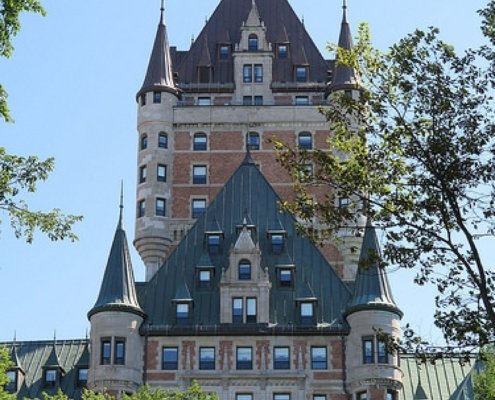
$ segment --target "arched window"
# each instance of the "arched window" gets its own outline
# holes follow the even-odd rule
[[[257,51],[258,49],[258,38],[256,34],[250,34],[248,38],[248,51]]]
[[[251,263],[247,260],[243,260],[239,262],[238,277],[239,280],[251,280]]]
[[[160,132],[158,138],[158,147],[160,148],[164,148],[164,149],[168,148],[168,135],[164,132]]]
[[[200,133],[195,133],[193,139],[193,150],[196,151],[203,151],[207,150],[207,135],[202,132],[198,132]]]
[[[313,147],[313,142],[311,133],[307,132],[300,132],[298,136],[298,145],[300,149],[311,150]]]
[[[143,150],[147,148],[148,144],[148,138],[147,134],[142,134],[140,138],[140,150]]]
[[[247,142],[246,144],[249,150],[260,150],[260,135],[256,132],[249,132],[247,136]]]

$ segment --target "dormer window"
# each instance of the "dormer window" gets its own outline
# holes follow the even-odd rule
[[[189,321],[190,309],[190,304],[188,303],[177,303],[176,306],[176,321],[177,325],[187,325],[188,321]]]
[[[251,280],[251,264],[250,262],[246,260],[242,260],[239,264],[238,279],[241,280]]]
[[[77,383],[76,381],[77,387],[86,387],[87,383],[88,375],[88,368],[86,367],[79,367],[77,371]]]
[[[298,66],[300,67],[296,67],[296,81],[299,82],[307,82],[308,78],[308,68],[305,66]]]
[[[57,385],[58,375],[58,370],[53,368],[54,369],[50,368],[51,369],[46,369],[44,372],[44,387],[49,388],[55,387]]]
[[[278,269],[278,279],[279,287],[284,288],[289,288],[293,287],[293,268],[288,268],[282,267]]]
[[[212,274],[213,271],[209,269],[202,269],[198,271],[198,288],[204,289],[211,288]]]
[[[18,371],[16,370],[8,370],[6,373],[8,379],[8,383],[6,384],[5,388],[9,393],[13,393],[17,392],[18,388]]]
[[[283,252],[285,241],[285,232],[279,231],[271,231],[273,232],[269,232],[270,246],[270,250],[272,254],[279,255]]]
[[[284,44],[279,44],[277,50],[278,48],[278,50],[277,54],[279,59],[286,59],[288,56],[288,45]]]
[[[258,36],[255,34],[250,34],[248,38],[248,51],[257,51],[258,49]]]
[[[243,313],[244,315],[243,308],[243,298],[233,298],[232,301],[232,323],[243,323]]]
[[[222,238],[221,234],[213,233],[209,233],[211,234],[207,234],[207,248],[210,255],[217,255],[221,253],[221,248]]]
[[[212,74],[212,70],[211,66],[198,66],[198,77],[199,83],[209,83],[211,82]]]
[[[314,325],[314,302],[310,301],[302,301],[300,304],[300,319],[301,325]]]
[[[222,60],[226,60],[229,58],[230,54],[230,46],[228,45],[220,45],[219,48],[219,59]]]

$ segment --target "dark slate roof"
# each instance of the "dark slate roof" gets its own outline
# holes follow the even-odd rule
[[[233,60],[219,60],[218,44],[229,44],[233,50],[240,39],[242,23],[246,22],[252,8],[252,0],[222,0],[187,53],[180,55],[180,63],[178,57],[175,61],[174,70],[178,72],[178,79],[179,85],[194,83],[198,83],[198,76],[197,69],[206,54],[210,54],[213,70],[213,78],[212,83],[233,83]],[[268,42],[273,44],[274,48],[279,43],[289,43],[289,57],[285,59],[274,58],[273,67],[273,80],[280,82],[294,82],[294,66],[299,65],[309,65],[309,81],[327,83],[329,66],[322,56],[308,33],[287,0],[256,0],[256,4],[259,14],[267,29],[266,36]]]
[[[333,76],[331,84],[327,87],[327,94],[334,91],[343,90],[355,89],[358,87],[359,83],[356,72],[353,68],[343,65],[339,65],[336,63],[333,70]],[[353,41],[350,26],[347,20],[346,10],[346,6],[344,6],[343,13],[343,17],[341,25],[341,29],[339,37],[338,46],[343,49],[350,50],[353,48]]]
[[[296,230],[296,221],[292,215],[281,212],[278,203],[280,199],[266,179],[248,156],[219,193],[150,282],[139,300],[148,316],[142,329],[150,334],[198,334],[245,333],[254,334],[287,333],[302,331],[309,334],[323,332],[347,332],[348,327],[341,316],[352,294],[317,248],[306,238],[299,235]],[[229,324],[220,325],[220,294],[219,285],[222,272],[229,264],[229,253],[238,238],[239,227],[246,218],[255,226],[255,239],[261,251],[261,266],[267,269],[272,286],[270,293],[270,325],[246,324],[235,328]],[[316,300],[315,312],[318,326],[310,327],[298,327],[297,301],[302,298]],[[191,326],[175,326],[175,301],[177,296],[193,300]],[[277,288],[276,269],[278,265],[285,265],[289,262],[295,264],[295,288]],[[205,233],[211,229],[223,232],[222,254],[205,257]],[[280,255],[272,254],[269,247],[268,230],[286,231],[286,252]],[[197,288],[196,269],[205,263],[213,265],[213,284],[211,289]]]
[[[394,300],[385,269],[380,264],[380,250],[378,241],[375,230],[370,221],[368,220],[364,235],[362,247],[360,255],[359,266],[355,281],[354,294],[346,314],[350,314],[354,312],[369,309],[380,309],[393,312],[402,317],[403,314],[396,304]]]
[[[482,368],[482,364],[473,356],[468,363],[463,362],[457,357],[447,357],[438,360],[433,363],[429,362],[423,363],[413,354],[401,355],[401,368],[403,372],[403,388],[401,392],[400,398],[406,400],[418,400],[422,399],[435,400],[469,400],[473,399],[473,386],[472,377],[474,372],[479,372]]]
[[[143,312],[138,302],[136,292],[133,270],[125,231],[123,226],[122,217],[122,204],[121,206],[120,217],[111,248],[98,298],[94,306],[88,313],[88,319],[94,314],[99,312],[111,310],[122,310],[138,314],[143,316]]]
[[[166,27],[164,23],[164,11],[162,8],[161,12],[161,16],[149,62],[147,72],[142,86],[137,95],[138,96],[145,92],[157,90],[162,91],[167,91],[177,95],[178,91],[175,84],[172,69],[172,62]]]
[[[27,398],[42,398],[42,392],[46,392],[49,394],[55,394],[59,388],[72,399],[80,400],[82,389],[77,387],[77,382],[78,368],[89,368],[88,345],[88,340],[78,339],[76,340],[59,340],[54,344],[54,340],[46,341],[14,342],[0,343],[0,347],[4,345],[11,351],[14,346],[20,363],[23,367],[24,381],[16,395],[18,399]],[[63,371],[60,385],[53,388],[45,388],[43,385],[43,371],[47,366],[54,367],[59,367]],[[55,352],[58,365],[53,365]]]
[[[17,352],[17,347],[15,343],[15,341],[11,347],[10,354],[9,354],[11,365],[12,363],[12,368],[22,371],[24,371]]]

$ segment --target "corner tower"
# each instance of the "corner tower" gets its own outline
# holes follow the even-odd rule
[[[170,222],[172,191],[170,183],[171,178],[171,167],[173,162],[174,138],[172,134],[173,120],[173,110],[179,100],[179,92],[174,81],[170,51],[166,27],[164,21],[164,5],[162,0],[161,15],[147,71],[144,82],[136,97],[138,105],[138,127],[137,188],[137,201],[135,238],[134,245],[139,253],[146,267],[146,280],[149,281],[170,252]]]
[[[133,272],[126,235],[123,225],[122,216],[123,207],[121,202],[120,217],[111,248],[99,294],[96,303],[88,313],[88,317],[91,326],[90,335],[92,354],[88,376],[88,387],[93,390],[100,391],[107,391],[111,394],[120,397],[120,393],[134,391],[143,383],[143,355],[144,347],[143,338],[138,334],[145,315],[138,302],[137,297]]]
[[[355,285],[354,295],[350,302],[345,315],[350,328],[350,333],[347,340],[347,373],[350,391],[356,399],[384,400],[390,398],[394,398],[402,388],[402,374],[397,353],[392,354],[388,349],[386,338],[390,337],[397,340],[400,336],[400,321],[403,314],[394,301],[386,273],[384,269],[380,264],[380,252],[376,232],[369,221],[365,230]]]

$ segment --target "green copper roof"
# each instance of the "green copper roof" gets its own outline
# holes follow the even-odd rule
[[[367,309],[380,309],[394,312],[402,317],[402,313],[395,303],[385,270],[380,264],[380,249],[375,230],[369,221],[365,230],[360,257],[358,270],[354,286],[354,295],[350,303],[346,314]]]
[[[349,329],[341,316],[352,294],[317,248],[306,238],[297,234],[295,217],[287,213],[282,213],[279,207],[279,198],[248,154],[243,162],[153,278],[140,293],[140,301],[147,316],[144,327],[149,333],[177,332],[184,333],[184,329],[194,332],[219,332],[230,329],[225,323],[220,326],[220,294],[219,285],[223,270],[229,266],[229,254],[239,236],[240,227],[249,220],[254,241],[261,251],[261,267],[267,270],[272,287],[270,291],[270,325],[262,329],[256,324],[246,324],[244,328],[260,334],[268,330],[279,331],[293,331],[297,329],[307,329],[309,334],[313,332],[342,332]],[[303,297],[315,302],[315,316],[317,325],[308,328],[299,326],[298,302]],[[185,296],[191,301],[192,315],[188,326],[175,326],[175,299]],[[294,284],[292,288],[277,287],[277,268],[288,263],[293,264]],[[206,254],[206,232],[220,233],[222,252],[218,255]],[[198,267],[209,265],[213,274],[211,288],[200,288],[197,281]],[[270,234],[273,230],[284,235],[284,251],[280,254],[272,254]]]
[[[80,368],[89,368],[88,345],[88,340],[57,340],[55,344],[54,340],[46,341],[14,342],[0,343],[0,347],[4,345],[12,352],[15,345],[15,350],[19,363],[25,368],[19,373],[23,375],[16,396],[18,399],[29,398],[42,398],[42,392],[52,395],[60,389],[72,399],[77,400],[81,398],[82,387],[78,387],[78,372]],[[52,388],[44,387],[43,373],[48,367],[55,368],[60,371],[60,377],[55,387]]]
[[[88,318],[98,312],[112,310],[123,310],[142,315],[143,313],[137,299],[133,270],[126,235],[122,221],[122,204],[119,221],[114,237],[107,263],[98,298],[94,306],[88,313]]]

